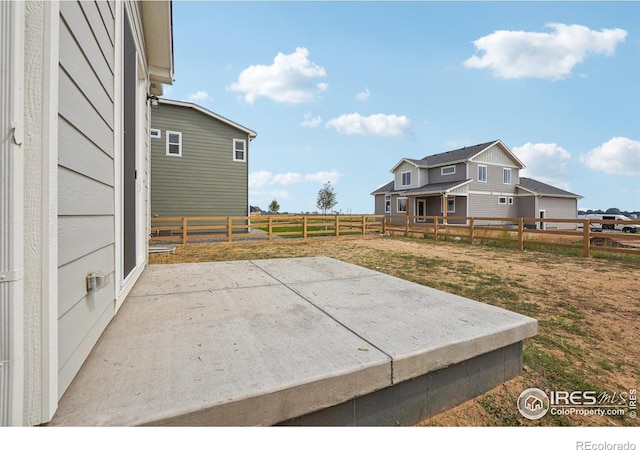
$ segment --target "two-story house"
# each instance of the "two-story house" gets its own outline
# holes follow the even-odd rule
[[[257,136],[256,132],[194,103],[164,99],[160,99],[158,108],[152,108],[151,121],[151,211],[153,217],[249,216],[248,184],[249,144]]]
[[[371,193],[375,199],[375,214],[404,215],[416,216],[415,221],[423,221],[429,216],[504,218],[555,218],[568,219],[577,218],[577,201],[580,196],[529,178],[520,177],[520,171],[526,166],[499,140],[431,155],[421,159],[402,158],[391,170],[395,179]],[[556,224],[560,226],[573,226],[570,224]]]

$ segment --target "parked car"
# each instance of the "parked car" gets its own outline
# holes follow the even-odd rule
[[[601,232],[605,230],[628,232],[633,233],[640,232],[640,224],[632,223],[623,223],[632,221],[633,220],[621,214],[589,214],[585,215],[578,216],[579,219],[600,220],[614,220],[618,222],[614,223],[590,223],[590,231]],[[580,223],[577,228],[583,228]]]

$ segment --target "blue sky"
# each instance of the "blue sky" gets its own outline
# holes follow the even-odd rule
[[[337,194],[336,210],[346,213],[374,213],[373,190],[391,180],[390,169],[403,157],[416,158],[500,138],[527,166],[523,174],[583,196],[579,208],[618,208],[631,211],[640,210],[640,2],[619,2],[197,2],[175,1],[173,5],[175,65],[175,84],[165,90],[164,97],[193,102],[258,132],[249,152],[250,203],[264,208],[275,198],[284,212],[316,211],[316,194],[326,181],[331,181]]]

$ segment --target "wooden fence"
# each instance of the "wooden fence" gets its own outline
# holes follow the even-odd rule
[[[595,251],[640,255],[640,233],[625,233],[606,230],[595,232],[594,228],[605,228],[620,225],[640,225],[640,221],[520,218],[416,216],[404,215],[287,215],[271,215],[228,217],[182,217],[152,218],[151,243],[170,242],[180,244],[202,241],[272,240],[278,238],[299,238],[304,239],[321,236],[354,236],[372,234],[400,234],[406,236],[431,238],[435,240],[444,239],[463,240],[473,245],[487,241],[504,243],[522,250],[549,247],[573,248],[587,258]]]

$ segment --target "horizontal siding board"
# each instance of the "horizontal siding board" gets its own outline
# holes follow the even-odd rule
[[[106,246],[114,243],[115,232],[114,227],[114,220],[113,216],[67,217],[63,216],[58,218],[58,265],[61,266],[90,253]]]
[[[469,201],[469,216],[478,217],[512,218],[517,217],[518,211],[518,199],[514,197],[514,205],[503,204],[499,204],[498,200],[501,195],[493,194],[471,194],[468,195]]]
[[[428,178],[430,184],[442,183],[456,181],[462,181],[467,179],[466,172],[466,167],[464,163],[455,164],[456,169],[455,174],[445,175],[441,175],[441,167],[438,167],[429,169]]]
[[[87,333],[83,335],[81,340],[67,340],[65,335],[65,340],[59,346],[59,354],[68,355],[65,360],[59,360],[58,383],[58,396],[61,398],[93,348],[104,330],[112,319],[114,315],[115,308],[113,299],[98,317],[95,313],[91,316],[95,319]],[[67,330],[74,330],[76,326],[71,320],[62,320],[60,328]],[[97,292],[106,292],[100,295],[100,304],[104,303],[108,300],[109,296],[105,289]],[[70,353],[65,349],[63,343],[70,347],[74,346]]]
[[[108,148],[108,153],[102,150],[63,118],[58,121],[58,150],[58,162],[60,166],[64,167],[77,172],[82,173],[91,178],[107,185],[114,186],[114,172],[113,147]]]
[[[105,274],[110,274],[112,283],[114,282],[115,252],[114,245],[109,245],[60,267],[58,273],[58,318],[61,317],[78,303],[86,298],[87,294],[85,275],[91,272],[101,272]],[[112,285],[106,289],[111,289]]]
[[[94,36],[103,56],[111,71],[113,72],[114,66],[114,43],[106,28],[106,26],[100,10],[96,2],[81,1],[80,6],[90,24],[93,24],[92,30]]]
[[[107,123],[113,128],[114,115],[113,114],[113,99],[104,88],[91,68],[87,60],[82,53],[66,26],[61,25],[60,32],[60,45],[66,49],[60,53],[60,64],[77,85],[85,97],[89,98],[93,106]]]
[[[110,7],[109,3],[105,1],[95,1],[99,11],[107,33],[112,47],[114,47],[115,41],[115,18],[113,12]]]
[[[59,70],[59,114],[63,117],[77,129],[106,153],[112,152],[114,137],[114,131],[103,119],[93,106],[80,91],[63,69]]]
[[[516,186],[519,181],[519,169],[511,168],[511,184],[503,184],[503,172],[504,166],[498,165],[486,165],[487,169],[487,182],[478,182],[478,165],[484,165],[480,163],[470,162],[469,171],[469,176],[472,180],[469,186],[469,190],[496,192],[504,193],[511,195],[515,195]]]
[[[93,36],[92,30],[78,3],[70,1],[61,1],[60,6],[61,16],[78,43],[83,52],[104,88],[109,94],[113,99],[113,71],[103,56],[101,49]],[[65,51],[61,46],[61,52]]]
[[[58,193],[58,212],[59,216],[73,215],[111,215],[115,214],[114,198],[114,188],[110,186],[103,184],[76,172],[60,167],[58,171],[59,188]]]

